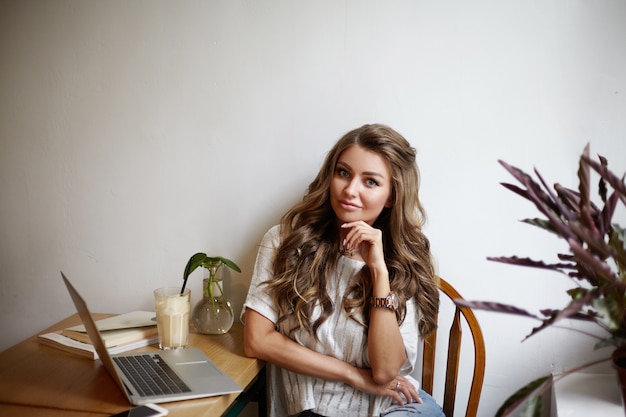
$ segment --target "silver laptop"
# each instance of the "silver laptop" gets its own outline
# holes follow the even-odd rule
[[[227,375],[220,370],[202,351],[196,348],[189,348],[166,351],[127,353],[110,355],[107,350],[85,301],[69,281],[62,271],[62,277],[96,351],[106,369],[133,405],[167,402],[242,392],[241,387]],[[157,380],[152,383],[145,383],[146,375]]]

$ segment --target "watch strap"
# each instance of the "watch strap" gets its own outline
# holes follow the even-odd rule
[[[397,299],[394,293],[390,292],[389,296],[383,297],[371,297],[371,308],[387,308],[393,311],[395,311],[397,307]]]

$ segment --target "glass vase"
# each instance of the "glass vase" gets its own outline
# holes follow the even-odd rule
[[[232,326],[234,321],[234,314],[231,305],[224,297],[221,273],[221,263],[219,266],[206,269],[207,273],[203,281],[203,298],[195,305],[192,316],[192,320],[197,332],[204,334],[224,334],[228,332]]]

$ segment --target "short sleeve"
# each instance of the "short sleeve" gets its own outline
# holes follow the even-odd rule
[[[266,281],[270,280],[273,274],[272,267],[276,252],[280,243],[279,225],[275,225],[265,234],[260,244],[251,281],[246,300],[242,309],[240,318],[242,323],[245,323],[245,313],[248,308],[254,310],[274,323],[278,321],[278,312],[275,304],[271,297],[266,290],[267,285]]]

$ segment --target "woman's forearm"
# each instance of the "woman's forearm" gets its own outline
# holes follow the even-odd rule
[[[403,404],[403,400],[396,388],[392,378],[383,385],[374,380],[371,369],[364,369],[353,366],[339,359],[318,353],[303,346],[276,331],[272,322],[252,309],[247,309],[245,315],[244,338],[244,351],[247,356],[262,359],[279,367],[293,372],[331,381],[343,382],[358,390],[372,394],[392,397],[398,404]],[[402,389],[402,393],[407,398],[419,399],[417,393],[411,393],[411,385],[407,383]],[[398,380],[404,380],[401,376]],[[391,388],[387,385],[391,383]]]
[[[253,310],[247,309],[245,315],[244,338],[244,349],[246,356],[255,357],[274,364],[290,371],[332,381],[343,382],[354,386],[356,379],[360,378],[358,369],[344,361],[316,352],[303,346],[275,330],[274,325],[271,321]]]
[[[385,384],[394,379],[398,374],[400,369],[406,360],[406,352],[403,339],[397,322],[395,313],[389,309],[385,308],[370,308],[370,319],[368,333],[368,353],[374,380],[380,384]],[[386,268],[371,268],[373,283],[373,297],[386,297],[390,292],[388,272]]]

